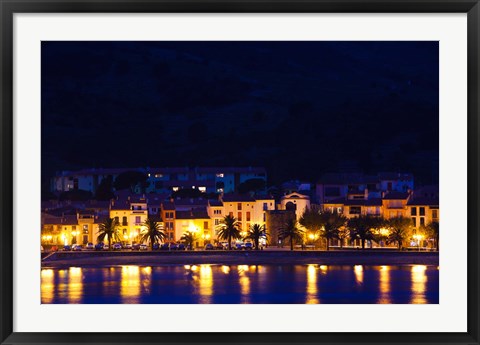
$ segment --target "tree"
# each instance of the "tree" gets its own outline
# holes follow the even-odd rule
[[[139,184],[143,192],[148,185],[147,180],[147,175],[141,172],[137,171],[127,171],[120,174],[115,178],[113,185],[116,190],[131,189],[129,190],[133,192],[136,186]]]
[[[424,230],[428,238],[433,238],[434,240],[434,246],[438,252],[439,246],[439,222],[435,221],[432,221],[424,227]]]
[[[113,179],[111,175],[108,175],[108,176],[102,179],[96,190],[95,195],[95,199],[98,200],[103,200],[103,201],[112,199],[114,196],[112,189],[113,191]]]
[[[326,244],[327,252],[329,249],[329,241],[334,238],[338,238],[339,234],[339,228],[343,227],[347,221],[346,217],[342,215],[331,211],[325,210],[319,213],[320,223],[322,227],[323,231],[321,232],[321,236],[325,238],[327,245]]]
[[[263,179],[256,178],[254,179],[249,179],[238,185],[238,192],[242,194],[253,192],[264,191],[266,187],[266,181]]]
[[[154,243],[157,243],[162,241],[166,238],[166,234],[161,230],[161,226],[160,223],[150,218],[147,218],[143,225],[145,226],[145,228],[142,232],[142,235],[140,239],[140,242],[145,242],[150,241],[151,250],[153,251],[153,247]]]
[[[187,231],[183,233],[181,239],[185,244],[188,249],[188,245],[193,251],[194,244],[198,239],[198,237],[195,232]]]
[[[280,229],[279,230],[279,238],[283,240],[285,239],[289,239],[290,243],[290,247],[293,252],[294,241],[295,242],[303,242],[304,231],[299,228],[296,219],[290,219],[283,225],[285,226]]]
[[[251,239],[254,241],[256,250],[259,250],[259,244],[260,238],[266,238],[267,234],[266,235],[266,230],[264,225],[256,224],[254,224],[250,226],[248,233],[245,239]]]
[[[301,225],[309,231],[312,232],[314,239],[316,234],[320,234],[322,227],[322,218],[321,218],[319,210],[312,208],[306,208],[303,213],[299,220],[299,224]]]
[[[405,217],[395,217],[397,218],[392,218],[388,220],[387,225],[390,230],[390,233],[388,237],[388,242],[392,242],[397,243],[399,251],[401,250],[405,241],[409,236],[409,232],[412,226],[412,219]]]
[[[241,225],[234,216],[230,215],[226,215],[219,225],[218,228],[218,237],[221,239],[228,240],[228,249],[231,250],[231,242],[232,238],[235,239],[240,238],[240,229]]]
[[[107,218],[104,222],[99,225],[98,237],[98,241],[103,242],[106,238],[108,242],[109,246],[109,250],[113,250],[111,244],[112,240],[119,242],[121,241],[118,228],[119,224],[115,219],[116,218]]]
[[[376,217],[369,215],[361,215],[359,216],[348,220],[347,225],[350,231],[350,236],[352,239],[359,238],[362,244],[362,249],[365,249],[365,241],[374,239],[373,229],[378,228],[381,221]]]
[[[344,225],[338,229],[337,238],[338,238],[340,242],[340,246],[341,250],[343,248],[343,244],[345,240],[346,239],[350,236],[350,232],[347,226]]]

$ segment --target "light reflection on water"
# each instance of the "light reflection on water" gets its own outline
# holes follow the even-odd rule
[[[438,303],[438,281],[439,271],[437,266],[366,266],[284,265],[173,265],[157,267],[127,266],[96,268],[42,269],[41,274],[41,289],[42,303],[155,303],[160,304],[173,303],[228,304],[249,303],[293,303],[308,304],[331,303],[360,303],[364,304],[405,303],[419,304]]]

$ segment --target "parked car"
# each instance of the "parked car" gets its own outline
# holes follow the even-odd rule
[[[254,246],[253,247],[253,243],[249,242],[246,242],[244,245],[244,249],[247,250],[252,250]]]
[[[178,245],[175,243],[170,243],[169,246],[169,250],[174,251],[174,250],[178,250]]]
[[[103,250],[104,244],[103,242],[100,242],[95,245],[95,250]]]
[[[236,250],[240,250],[244,249],[244,244],[240,242],[236,242],[238,243],[235,243],[234,249]]]
[[[215,249],[213,245],[214,244],[208,243],[207,243],[204,248],[206,250],[213,250]]]
[[[160,250],[169,250],[169,245],[168,243],[164,243],[160,246]]]
[[[77,244],[73,244],[75,245],[72,245],[72,250],[75,251],[81,251],[83,250],[82,245]]]
[[[224,250],[227,250],[228,248],[228,242],[220,242],[220,243],[223,247]]]
[[[140,250],[147,250],[148,248],[146,244],[140,244]]]
[[[133,243],[132,246],[132,250],[140,250],[140,246],[142,246],[138,243]]]
[[[67,245],[65,245],[62,250],[63,251],[71,251],[72,250],[71,246]]]
[[[109,250],[109,245],[108,244],[104,244],[103,249],[104,250]]]
[[[158,243],[154,243],[153,246],[153,250],[159,250],[160,246]]]
[[[132,248],[132,244],[130,243],[126,243],[128,244],[125,244],[124,248],[127,249],[131,250]]]
[[[215,244],[215,249],[220,250],[224,250],[224,247],[222,243],[219,242]]]
[[[86,250],[93,250],[94,248],[94,247],[93,243],[89,242],[88,242],[85,247]]]
[[[178,250],[185,250],[186,249],[184,244],[183,243],[179,243],[181,244],[178,244]]]
[[[119,243],[115,243],[114,245],[113,243],[112,249],[115,250],[120,250],[122,249],[122,245]]]
[[[51,247],[51,252],[55,252],[58,251],[58,247],[55,245]]]

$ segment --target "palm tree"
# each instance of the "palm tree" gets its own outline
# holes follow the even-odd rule
[[[104,222],[99,225],[98,237],[98,241],[102,242],[107,238],[109,246],[109,250],[113,250],[111,244],[112,240],[119,242],[121,241],[118,228],[119,224],[117,220],[114,218],[107,218]]]
[[[185,244],[188,249],[189,246],[192,251],[194,246],[195,240],[196,242],[198,238],[195,232],[187,231],[183,233],[181,239]]]
[[[354,218],[349,219],[347,223],[350,230],[350,235],[352,239],[358,238],[361,239],[362,249],[365,249],[365,241],[374,239],[374,234],[372,230],[379,227],[380,221],[378,218],[370,215],[361,215]]]
[[[338,229],[337,239],[338,238],[340,242],[340,246],[341,250],[343,248],[343,244],[346,238],[347,238],[350,236],[350,232],[348,228],[349,227],[343,226]]]
[[[226,215],[219,225],[218,228],[218,237],[224,240],[228,240],[228,249],[231,250],[231,242],[232,238],[236,239],[241,237],[240,233],[240,229],[241,225],[234,216],[230,215]]]
[[[329,243],[331,239],[339,237],[339,229],[345,225],[347,218],[344,216],[335,212],[325,210],[319,214],[320,218],[320,223],[321,221],[323,231],[321,232],[321,236],[325,238],[327,244],[326,246],[328,252],[329,250]]]
[[[388,237],[388,242],[396,242],[399,250],[401,250],[404,242],[409,235],[409,231],[412,226],[412,219],[405,217],[396,217],[388,220],[387,225],[390,229],[390,233]]]
[[[248,233],[245,239],[251,239],[254,241],[256,250],[259,250],[259,244],[260,238],[266,238],[267,234],[266,235],[266,230],[264,225],[256,224],[254,224],[250,226]]]
[[[293,248],[294,242],[299,242],[303,241],[303,239],[304,231],[299,228],[296,219],[290,219],[285,223],[283,228],[279,229],[279,238],[283,240],[288,238],[290,241],[290,247],[293,252]]]
[[[150,241],[151,250],[153,251],[153,247],[154,243],[157,243],[162,241],[166,238],[166,234],[161,230],[161,226],[160,223],[150,218],[147,218],[143,225],[144,225],[145,229],[142,231],[142,235],[140,239],[140,242],[145,242]]]

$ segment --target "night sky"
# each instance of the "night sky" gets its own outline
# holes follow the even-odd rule
[[[415,173],[416,184],[438,182],[438,133],[439,75],[438,42],[42,42],[42,180],[44,185],[55,171],[95,167],[229,166],[265,166],[268,170],[270,185],[294,178],[316,181],[322,173],[336,171],[398,171]]]

